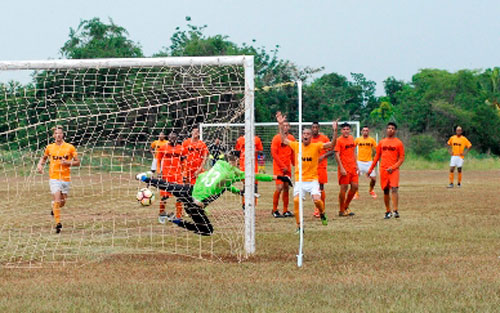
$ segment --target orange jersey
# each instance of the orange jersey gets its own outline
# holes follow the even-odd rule
[[[373,163],[371,167],[372,169],[380,158],[380,163],[381,171],[388,168],[393,166],[397,162],[400,157],[404,159],[405,152],[403,143],[397,138],[383,138],[379,143],[376,150],[377,152]]]
[[[175,182],[182,183],[182,161],[185,155],[182,145],[177,145],[173,146],[169,144],[159,147],[157,154],[157,161],[161,168],[161,172],[164,179],[170,182]]]
[[[366,139],[363,137],[357,137],[354,142],[355,144],[358,148],[358,153],[357,157],[358,161],[369,162],[367,161],[372,161],[372,151],[376,149],[377,145],[376,140],[371,137],[367,137]]]
[[[48,145],[45,150],[44,155],[48,157],[50,161],[49,170],[49,178],[54,179],[61,180],[69,182],[71,180],[70,173],[70,166],[62,164],[62,160],[70,161],[77,156],[76,148],[71,144],[64,142],[60,145],[53,143]]]
[[[306,146],[302,143],[302,181],[306,182],[309,181],[318,181],[318,169],[319,157],[323,149],[324,143],[311,143]],[[299,151],[299,143],[296,141],[294,141],[289,144],[295,154],[295,180],[298,181],[299,177],[298,155]]]
[[[198,170],[201,166],[203,162],[204,158],[205,158],[209,155],[208,149],[206,145],[203,141],[199,140],[197,142],[193,142],[191,138],[189,138],[184,141],[182,145],[186,154],[186,166],[188,171],[194,171]]]
[[[294,161],[294,153],[291,147],[282,143],[280,134],[278,134],[273,137],[271,145],[271,152],[273,159],[273,168],[281,170],[285,168],[291,170],[291,166]],[[294,136],[288,133],[287,138],[290,142],[295,141]]]
[[[340,160],[343,166],[346,171],[351,173],[356,171],[357,165],[355,155],[355,148],[356,146],[353,138],[350,134],[347,138],[342,136],[338,137],[336,142],[335,151],[339,153]]]
[[[326,143],[330,142],[329,138],[325,135],[321,133],[316,137],[312,136],[311,139],[311,143],[317,143],[321,142],[322,143]],[[327,158],[325,158],[320,162],[319,163],[319,168],[326,168],[327,166],[327,162],[328,162]],[[320,156],[325,154],[328,150],[332,150],[330,149],[324,149],[320,151]]]
[[[156,153],[158,152],[159,148],[163,146],[164,145],[168,144],[168,140],[156,140],[151,143],[151,149]]]
[[[241,136],[237,139],[236,143],[235,148],[236,151],[240,151],[240,170],[245,171],[245,137]],[[261,139],[257,136],[254,137],[255,145],[255,171],[257,174],[258,170],[258,159],[257,157],[258,151],[263,151],[263,147]]]
[[[451,137],[450,138],[447,143],[452,149],[452,155],[455,156],[459,156],[463,159],[465,157],[460,155],[464,152],[465,148],[470,149],[472,145],[468,139],[464,136],[459,136],[455,135]]]

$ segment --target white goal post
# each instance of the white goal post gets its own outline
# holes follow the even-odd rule
[[[172,228],[165,230],[144,219],[146,209],[138,209],[129,215],[123,208],[134,204],[135,193],[127,194],[138,187],[133,178],[136,171],[147,170],[151,160],[149,145],[161,131],[176,131],[181,139],[187,139],[192,128],[201,122],[242,123],[245,131],[245,212],[241,212],[241,203],[237,215],[244,216],[243,228],[230,228],[228,214],[221,214],[228,231],[241,231],[241,250],[235,252],[240,258],[255,253],[254,142],[254,56],[136,58],[8,61],[0,61],[0,72],[3,77],[13,71],[28,71],[34,79],[25,85],[0,83],[0,190],[5,197],[0,200],[0,248],[0,266],[29,266],[50,263],[79,261],[94,254],[151,252],[169,245],[176,254],[181,250],[197,257],[224,254],[214,246],[227,239],[231,252],[236,245],[230,234],[208,239],[199,236],[188,237],[186,232],[174,233]],[[67,141],[74,144],[82,160],[82,166],[72,169],[72,189],[68,203],[77,209],[67,211],[62,234],[71,235],[52,238],[53,226],[47,214],[50,194],[48,190],[48,177],[36,174],[36,163],[42,154],[45,146],[52,141],[51,128],[58,124],[64,125]],[[86,211],[90,200],[101,197],[100,204]],[[96,208],[109,208],[106,215]],[[34,222],[24,225],[16,220],[22,220]],[[78,212],[86,216],[79,220]],[[217,213],[210,212],[212,219]]]

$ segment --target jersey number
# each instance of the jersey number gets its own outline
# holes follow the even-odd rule
[[[209,187],[213,185],[220,176],[221,174],[220,172],[212,171],[214,172],[209,172],[203,177],[202,182],[206,187]]]

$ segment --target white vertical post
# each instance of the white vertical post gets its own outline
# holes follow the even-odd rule
[[[304,237],[303,204],[302,177],[302,81],[297,81],[298,103],[298,122],[299,152],[297,158],[298,165],[299,169],[299,176],[296,180],[296,188],[299,188],[299,225],[300,229],[299,238],[299,251],[297,257],[297,266],[302,268],[303,260],[303,247]]]
[[[245,187],[245,253],[248,255],[255,253],[255,198],[254,194],[255,178],[255,152],[254,129],[254,60],[254,56],[245,56],[243,63],[244,63],[245,91]]]

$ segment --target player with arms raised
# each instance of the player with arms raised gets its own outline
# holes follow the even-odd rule
[[[447,143],[449,146],[449,152],[451,156],[450,165],[449,183],[448,188],[454,188],[454,171],[456,166],[458,175],[457,187],[461,187],[462,175],[462,169],[464,161],[464,157],[470,149],[472,145],[468,139],[463,135],[463,131],[461,126],[457,126],[455,130],[456,134],[449,139]]]
[[[279,133],[273,137],[271,145],[271,152],[273,159],[273,174],[283,176],[291,176],[292,165],[294,162],[294,154],[289,145],[282,144],[281,133]],[[280,180],[276,180],[276,188],[273,197],[273,205],[272,214],[275,218],[284,217],[293,217],[293,214],[288,210],[289,204],[289,187],[288,183],[284,183]],[[295,141],[294,136],[289,133],[290,126],[289,122],[285,121],[283,123],[283,131],[286,137],[290,141]],[[282,198],[283,202],[283,215],[281,215],[278,209],[279,200],[281,192],[283,192]]]
[[[243,192],[233,186],[234,183],[244,180],[245,176],[244,172],[238,169],[238,153],[234,151],[227,156],[229,163],[223,160],[218,160],[213,167],[209,170],[200,174],[194,185],[184,184],[176,184],[161,180],[150,178],[147,173],[141,173],[137,175],[137,179],[156,187],[175,196],[178,200],[183,202],[185,211],[191,218],[193,222],[179,219],[175,219],[169,215],[168,220],[178,225],[199,235],[210,236],[214,231],[213,226],[206,215],[204,208],[223,194],[227,190],[239,195]],[[255,180],[270,181],[279,179],[287,183],[291,184],[291,179],[287,176],[282,176],[259,174],[255,174]]]
[[[384,193],[384,203],[386,208],[385,219],[390,219],[393,215],[396,219],[400,217],[398,210],[398,202],[399,198],[398,194],[399,184],[399,167],[403,164],[405,157],[404,145],[399,139],[395,137],[397,130],[397,125],[392,122],[388,122],[386,129],[386,138],[380,141],[376,150],[376,155],[372,164],[367,174],[368,178],[371,173],[379,160],[380,160],[380,181],[381,187]],[[390,201],[390,192],[392,192],[393,212],[391,212]]]
[[[38,162],[37,169],[39,173],[43,173],[44,166],[48,158],[50,163],[49,168],[49,184],[53,200],[51,213],[55,219],[55,227],[56,233],[61,233],[62,225],[60,221],[60,209],[65,205],[69,192],[71,179],[70,170],[70,166],[79,166],[80,162],[75,147],[71,144],[65,142],[63,128],[59,125],[53,128],[53,135],[55,142],[47,146],[43,155]]]
[[[336,142],[337,122],[334,122],[332,126],[334,135],[332,142],[322,143],[311,143],[312,132],[311,129],[304,129],[302,133],[303,134],[302,151],[302,179],[302,183],[296,183],[299,179],[299,162],[298,158],[299,148],[299,143],[296,141],[291,141],[286,138],[284,131],[284,124],[287,118],[280,113],[282,112],[276,112],[276,118],[280,128],[280,132],[282,139],[282,143],[291,147],[295,154],[295,176],[296,184],[294,188],[294,210],[297,226],[297,232],[300,232],[299,215],[299,196],[303,193],[307,192],[310,193],[316,208],[319,210],[322,223],[324,225],[328,224],[324,203],[321,199],[321,194],[318,181],[318,166],[321,150],[326,149],[333,148]]]

